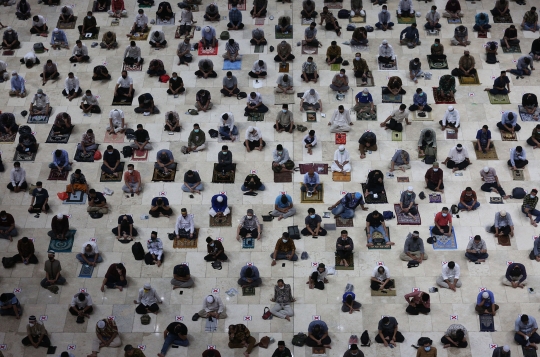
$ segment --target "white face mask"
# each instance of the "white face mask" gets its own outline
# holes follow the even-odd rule
[[[530,195],[530,198],[534,199],[536,196],[532,195]]]
[[[282,239],[283,244],[284,243],[287,243],[289,241],[286,239]]]
[[[209,245],[211,246],[212,247],[216,244],[213,243]]]
[[[37,188],[38,193],[39,192],[42,191],[42,188]]]
[[[133,170],[128,170],[128,171],[130,174],[133,173]]]
[[[284,286],[279,286],[279,289],[284,289]]]
[[[289,110],[286,109],[282,109],[282,112],[285,113]]]
[[[446,213],[442,213],[442,216],[445,217],[449,214]]]
[[[254,217],[252,216],[246,216],[247,219],[251,219]]]
[[[340,73],[339,76],[342,77],[345,75]]]
[[[360,60],[360,57],[355,57],[355,58],[357,61]]]
[[[433,168],[433,171],[436,172],[440,169],[437,168]]]
[[[42,97],[42,94],[37,94],[37,97],[40,98]]]

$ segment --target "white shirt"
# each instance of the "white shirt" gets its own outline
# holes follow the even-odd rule
[[[398,14],[401,14],[402,10],[409,10],[411,13],[413,10],[413,4],[412,0],[400,0],[398,4]]]
[[[157,30],[153,32],[151,37],[150,40],[154,42],[161,43],[165,40],[165,36],[163,32],[164,31],[159,31]],[[158,37],[155,37],[156,33],[158,34]]]
[[[32,51],[30,52],[28,52],[24,57],[25,64],[28,60],[32,60],[34,63],[36,59],[35,53]]]
[[[217,311],[219,313],[223,312],[224,308],[223,302],[219,296],[216,296],[212,295],[214,299],[213,303],[208,303],[206,295],[203,299],[203,303],[202,308],[207,312],[215,312]]]
[[[74,76],[73,78],[69,78],[69,77],[65,79],[65,88],[67,94],[68,92],[68,95],[71,90],[75,90],[76,93],[79,89],[79,80],[78,78]]]
[[[350,162],[350,155],[348,151],[348,150],[345,149],[343,153],[340,152],[339,149],[335,151],[334,156],[334,161],[336,161],[341,164],[342,164],[347,161]]]
[[[446,126],[447,122],[450,123],[454,123],[456,127],[458,127],[460,123],[460,117],[459,112],[455,109],[451,111],[447,109],[443,117],[442,122],[443,126]]]
[[[147,247],[148,251],[150,254],[154,254],[158,260],[160,260],[163,253],[163,244],[161,240],[162,239],[157,238],[156,241],[152,241],[150,238],[147,242]]]
[[[320,96],[318,92],[316,90],[315,93],[316,94],[312,95],[310,94],[310,90],[307,90],[302,97],[303,101],[309,104],[316,104],[320,100]]]
[[[86,255],[94,255],[99,253],[98,247],[96,243],[97,242],[89,241],[82,244],[81,254]],[[92,251],[88,253],[87,253],[85,249],[87,245],[93,246],[92,247]]]
[[[256,94],[255,98],[251,98],[251,96],[248,96],[247,103],[248,104],[257,104],[262,103],[262,98],[260,93],[256,92],[254,93]]]
[[[77,45],[74,46],[73,50],[72,55],[81,56],[81,55],[86,56],[88,55],[88,50],[86,46],[87,45],[82,44],[81,48]]]
[[[154,288],[152,288],[146,292],[145,293],[144,288],[140,288],[139,291],[137,299],[137,303],[139,304],[141,303],[146,306],[149,306],[160,301],[160,298]]]
[[[460,268],[458,264],[456,262],[454,269],[450,269],[447,262],[442,268],[442,276],[443,280],[447,280],[450,278],[455,279],[459,279],[460,277]]]
[[[148,19],[147,15],[143,13],[144,14],[137,14],[137,15],[135,19],[135,24],[140,27],[142,27],[148,24]]]
[[[184,9],[181,13],[180,25],[191,25],[193,21],[193,13]]]
[[[92,306],[92,301],[91,297],[88,293],[84,293],[86,297],[85,300],[81,301],[78,299],[79,293],[78,293],[74,295],[71,302],[71,306],[73,307],[77,306],[79,308],[84,308],[88,306]]]
[[[38,17],[38,21],[36,22],[32,20],[32,26],[35,26],[42,27],[46,22],[45,18],[41,15],[37,15]]]
[[[387,46],[386,46],[382,44],[379,47],[379,56],[386,57],[395,58],[395,54],[392,46],[388,44]]]
[[[139,62],[140,61],[141,55],[141,50],[139,46],[132,47],[131,45],[130,45],[126,47],[124,54],[124,58],[128,57],[132,58],[136,58]]]
[[[1,60],[0,61],[0,71],[6,71],[7,69],[7,63]],[[26,61],[26,57],[25,55],[25,59]]]
[[[25,168],[20,167],[18,172],[13,167],[10,173],[10,181],[14,187],[18,181],[19,185],[25,182],[26,177],[26,173],[24,169]]]
[[[259,141],[262,137],[261,130],[258,128],[253,126],[254,132],[250,132],[248,131],[249,129],[246,130],[245,136],[247,140],[252,141]]]
[[[376,266],[373,271],[371,276],[378,279],[376,280],[383,281],[390,278],[390,275],[389,270],[386,266],[382,266],[384,269],[384,273],[382,273],[382,274],[378,272],[379,267],[382,267],[380,266]]]
[[[339,109],[336,109],[333,114],[332,119],[331,117],[330,123],[334,125],[343,125],[348,126],[350,122],[351,123],[349,111],[348,110],[344,110],[342,114],[341,112],[340,114]]]
[[[223,117],[223,114],[227,114],[228,116],[227,122],[226,120],[225,122],[221,116],[220,118],[220,125],[229,127],[230,131],[232,132],[234,125],[234,117],[232,113],[230,112],[226,112],[222,114]]]
[[[83,95],[81,100],[81,104],[85,103],[85,102],[90,105],[94,105],[98,106],[99,104],[96,96],[95,95],[91,95],[89,96],[85,94],[86,95]]]
[[[193,215],[191,214],[187,214],[185,218],[180,214],[177,219],[175,227],[175,234],[178,234],[179,229],[183,229],[192,233],[194,232],[194,224]]]
[[[39,98],[37,93],[36,93],[32,101],[32,104],[37,107],[44,108],[48,103],[49,105],[49,99],[47,95],[43,94]]]
[[[117,83],[117,85],[118,83],[120,88],[129,88],[132,84],[133,86],[133,80],[128,74],[125,79],[121,76],[118,78]]]
[[[267,67],[266,62],[261,66],[259,64],[259,60],[258,60],[254,62],[252,69],[253,72],[256,72],[267,71]]]
[[[466,158],[470,158],[467,149],[464,147],[462,147],[462,151],[460,152],[457,151],[457,147],[453,147],[450,151],[448,157],[453,161],[456,163],[459,163],[463,162]]]
[[[113,122],[118,121],[122,121],[120,120],[124,119],[124,112],[121,110],[115,109],[110,111],[109,118],[111,118]]]

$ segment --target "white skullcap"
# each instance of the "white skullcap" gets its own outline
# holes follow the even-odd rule
[[[483,168],[483,171],[487,173],[489,171],[489,167],[487,166]]]
[[[499,212],[501,216],[506,216],[506,214],[507,214],[505,210],[502,210]]]
[[[503,348],[503,349],[505,352],[509,352],[510,351],[510,347],[508,345],[504,345]]]
[[[9,26],[5,29],[8,31],[12,30],[12,27]]]
[[[413,186],[408,186],[407,189],[409,191],[413,191]]]
[[[388,42],[386,39],[382,41],[382,44],[387,44]]]
[[[449,107],[448,105],[448,110],[451,111],[455,108],[454,107],[450,105]]]
[[[17,71],[13,70],[12,72],[12,76],[13,75],[17,74]]]
[[[345,146],[344,145],[340,145],[338,149],[341,150],[339,151],[345,150]]]
[[[210,32],[210,27],[208,26],[206,26],[205,29],[206,32]]]
[[[223,198],[221,195],[217,197],[217,201],[220,202],[224,201],[223,200]]]
[[[206,299],[206,300],[208,303],[212,303],[214,300],[214,299],[212,295],[208,295]]]
[[[105,325],[105,321],[101,320],[99,322],[98,320],[97,326],[99,329],[103,329],[104,328],[106,324]]]
[[[249,126],[247,130],[248,132],[252,132],[253,130],[253,126]]]
[[[149,283],[145,283],[143,287],[144,289],[149,290],[151,289],[151,284]]]
[[[58,219],[63,219],[63,214],[62,213],[58,213],[57,216]]]
[[[59,33],[59,29],[58,28],[54,28],[53,32],[57,33],[58,31]]]
[[[483,298],[485,299],[489,298],[489,293],[487,292],[483,292],[482,295]]]
[[[365,93],[369,93],[369,90],[366,88],[364,88],[363,91]]]

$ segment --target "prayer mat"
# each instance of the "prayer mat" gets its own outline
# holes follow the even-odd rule
[[[264,114],[262,113],[249,113],[247,120],[250,121],[255,122],[264,121]]]
[[[277,183],[282,183],[293,182],[293,173],[291,172],[274,172],[274,182]]]
[[[481,151],[477,150],[477,146],[476,142],[472,142],[475,149],[476,156],[478,160],[498,160],[498,156],[495,148],[494,146],[491,150],[487,150],[485,154]]]
[[[302,18],[302,25],[306,25],[308,26],[312,23],[310,22],[314,22],[314,19],[310,18],[306,19],[308,18]]]
[[[455,130],[449,129],[450,130],[446,130],[446,138],[447,140],[454,139],[458,139],[458,134]]]
[[[500,94],[494,95],[487,91],[490,102],[490,103],[495,105],[498,104],[511,104],[509,97],[507,94],[505,95]]]
[[[111,22],[110,26],[119,26],[120,22],[118,19],[113,19]]]
[[[397,177],[396,180],[397,178],[397,182],[409,182],[409,177]]]
[[[300,174],[304,174],[308,172],[312,169],[320,175],[323,174],[325,175],[328,174],[328,170],[329,168],[328,164],[323,164],[312,163],[308,164],[300,164],[298,165],[300,169]]]
[[[49,346],[47,349],[47,355],[54,355],[56,351],[57,347],[58,346]]]
[[[151,27],[148,27],[148,30],[145,32],[140,33],[138,32],[130,36],[129,39],[131,41],[145,41],[147,40],[151,30]]]
[[[432,60],[430,55],[427,55],[429,67],[429,69],[435,70],[442,69],[449,69],[447,60],[445,59],[441,62],[437,62]]]
[[[338,145],[345,145],[346,143],[346,133],[336,133],[335,136],[335,144]]]
[[[351,51],[352,53],[364,51],[368,51],[369,50],[369,46],[367,45],[361,45],[355,46],[351,45]]]
[[[447,96],[445,97],[439,95],[438,91],[438,87],[432,87],[434,100],[436,104],[456,104],[455,98],[453,95],[451,98]]]
[[[394,131],[392,131],[392,141],[402,141],[402,132]]]
[[[15,139],[17,134],[16,133],[11,135],[5,134],[0,134],[0,144],[11,144],[15,142]]]
[[[480,38],[487,38],[487,32],[477,32],[477,37]]]
[[[461,18],[447,18],[448,25],[449,24],[462,24],[462,22]]]
[[[442,198],[440,194],[436,193],[430,193],[429,196],[429,203],[440,203],[442,202]]]
[[[325,223],[323,226],[324,229],[328,231],[335,231],[336,229],[336,224],[332,223],[331,224]]]
[[[217,216],[215,217],[209,216],[210,227],[231,227],[232,225],[232,209],[230,206],[229,208],[231,212],[226,216],[219,217]]]
[[[27,121],[27,123],[32,124],[47,124],[49,120],[49,116],[47,115],[29,115]]]
[[[282,64],[282,62],[279,66],[279,73],[289,73],[289,63]]]
[[[317,119],[316,112],[308,111],[310,112],[306,112],[306,121],[309,122],[317,122]]]
[[[106,8],[105,10],[98,10],[97,5],[97,1],[94,1],[93,3],[92,12],[107,12]],[[146,6],[149,7],[151,6]]]
[[[503,198],[501,197],[490,197],[490,204],[503,204]]]
[[[237,60],[233,62],[230,62],[232,61],[226,59],[223,63],[223,70],[240,70],[241,68],[242,62],[241,60]]]
[[[371,295],[372,296],[396,296],[396,291],[394,287],[392,290],[384,289],[386,290],[372,290],[370,287]],[[393,282],[394,282],[394,279],[389,279]]]
[[[214,183],[233,184],[235,180],[235,178],[236,164],[233,164],[233,171],[226,172],[224,176],[222,173],[217,171],[216,169],[217,163],[214,163],[214,167],[212,179],[212,183]]]
[[[139,8],[151,8],[152,6],[153,5],[149,5],[139,4],[139,6],[138,4]]]
[[[366,23],[366,17],[358,16],[353,17],[349,18],[350,23]]]
[[[458,78],[460,85],[479,85],[481,84],[478,77],[478,76],[477,72],[473,77],[458,77]]]
[[[322,6],[327,6],[329,10],[330,9],[342,9],[342,2],[326,2],[322,3],[325,4]]]
[[[264,51],[264,45],[255,45],[254,48],[254,53],[263,53]]]
[[[174,238],[173,248],[178,249],[196,249],[198,245],[198,240],[197,238],[193,239],[181,238]],[[198,231],[197,227],[195,231]]]
[[[245,11],[246,9],[246,3],[244,0],[243,2],[239,2],[237,5],[237,9],[240,11]],[[228,7],[228,8],[230,11],[232,7],[232,3],[229,2]]]
[[[433,249],[436,250],[457,250],[457,244],[454,227],[452,227],[452,235],[449,237],[444,235],[442,236],[436,236],[437,240],[438,241],[433,244]],[[430,226],[430,235],[433,236],[433,234],[431,233],[434,226]]]
[[[69,230],[65,240],[51,239],[48,249],[48,250],[52,250],[56,253],[71,253],[73,247],[74,237],[76,230]]]
[[[522,105],[518,105],[519,110],[519,114],[520,116],[522,121],[538,121],[540,117],[540,108],[536,108],[534,113],[532,114],[527,113]],[[536,116],[537,118],[538,119],[534,119],[533,116]]]
[[[156,168],[154,168],[154,170],[152,180],[154,182],[174,182],[175,180],[176,170],[169,170],[167,175],[161,172],[161,171]]]
[[[122,100],[116,97],[113,97],[112,106],[131,106],[134,98],[133,99],[133,95],[131,98],[125,99]],[[118,101],[115,101],[116,100]]]
[[[527,348],[523,346],[522,347],[523,357],[537,357],[537,353],[535,349],[533,348]]]
[[[94,162],[94,155],[95,151],[87,151],[87,155],[85,156],[83,156],[83,151],[81,150],[76,150],[75,156],[74,157],[74,161],[81,162]]]
[[[13,56],[15,52],[14,50],[6,50],[4,51],[3,51],[2,55],[5,56]]]
[[[276,29],[275,30],[275,38],[278,39],[291,39],[293,38],[293,34],[292,32],[288,32],[287,34],[281,32]]]
[[[193,4],[192,6],[191,4],[191,8],[192,12],[199,12],[199,5],[197,5]],[[238,7],[240,7],[239,5]]]
[[[376,121],[377,119],[377,109],[375,104],[374,107],[374,113],[371,113],[370,105],[367,105],[362,107],[358,113],[356,113],[356,119],[358,120],[371,121]]]
[[[318,47],[314,47],[308,46],[304,44],[305,40],[304,42],[303,40],[301,48],[301,53],[303,54],[314,55],[318,54]],[[277,39],[277,35],[276,33],[276,37]],[[292,39],[292,34],[291,37]]]
[[[106,174],[106,173],[102,171],[100,177],[100,182],[121,182],[123,178],[123,172],[125,164],[124,162],[120,162],[119,164],[121,169],[118,173],[117,171],[118,177],[116,177],[113,175]]]
[[[525,179],[523,169],[518,169],[516,170],[512,170],[513,180],[520,181],[524,181]]]
[[[498,244],[502,246],[511,246],[511,244],[510,237],[508,235],[505,235],[501,236],[497,236]]]
[[[335,258],[335,270],[354,270],[354,255],[352,254],[350,254],[346,260],[349,266],[339,265],[341,263],[341,259],[336,253]]]
[[[160,25],[164,26],[171,25],[175,25],[175,14],[174,12],[172,18],[167,21],[160,19],[156,14],[156,25]]]
[[[342,173],[340,172],[332,172],[332,177],[333,181],[340,182],[350,182],[351,180],[351,172]]]
[[[401,104],[403,96],[400,94],[395,95],[391,94],[382,94],[382,102],[385,103],[397,103]],[[382,87],[382,90],[386,89],[388,87]]]
[[[331,69],[329,70],[334,71],[340,71],[341,67],[341,65],[339,64],[331,64]]]
[[[513,133],[501,131],[501,133],[500,131],[502,141],[517,141],[517,135],[515,132]]]
[[[494,320],[493,316],[489,314],[481,314],[483,315],[479,315],[480,329],[481,332],[493,332],[495,331]]]
[[[69,173],[68,171],[59,171],[56,169],[51,169],[50,173],[47,179],[48,180],[66,181]]]
[[[92,278],[94,267],[89,265],[83,264],[81,264],[82,266],[78,277],[81,278]]]
[[[79,39],[80,40],[98,40],[99,38],[99,33],[100,27],[96,27],[97,31],[95,34],[91,34],[91,36],[87,36],[90,34],[80,34]]]
[[[256,18],[254,24],[254,25],[259,26],[263,26],[265,21],[265,18]]]
[[[142,64],[137,64],[131,65],[123,64],[123,70],[124,70],[128,72],[142,71]]]
[[[417,121],[433,121],[433,116],[432,118],[431,112],[425,112],[421,112],[417,110],[412,112],[412,120]],[[424,113],[424,116],[421,116],[418,114],[423,113]]]
[[[148,160],[148,156],[149,150],[141,150],[135,149],[137,150],[133,150],[133,154],[131,157],[130,161],[146,161]]]
[[[394,65],[386,64],[384,64],[380,62],[379,61],[378,66],[380,71],[387,71],[398,70],[397,59],[396,59],[394,63]]]
[[[322,190],[314,194],[310,197],[307,196],[307,192],[301,192],[301,203],[324,203],[324,196]],[[322,184],[321,182],[321,186],[322,188]]]
[[[109,134],[109,132],[106,132],[105,135],[103,142],[104,143],[124,143],[125,133]]]
[[[362,84],[362,78],[356,78],[356,86],[359,87],[373,87],[374,85],[374,80],[371,71],[367,73],[367,80],[366,84]]]
[[[513,23],[513,20],[510,14],[507,14],[503,16],[493,16],[493,22],[496,23]]]
[[[294,96],[295,98],[294,94],[290,94],[279,93],[275,94],[275,105],[289,104],[293,104],[295,103]]]
[[[54,135],[54,132],[52,128],[51,128],[50,132],[46,140],[46,143],[52,143],[63,144],[67,144],[69,140],[71,133],[66,134]]]
[[[254,249],[255,243],[255,238],[243,238],[242,241],[242,249]]]
[[[411,25],[414,23],[416,23],[416,17],[414,16],[410,17],[401,17],[397,18],[398,22],[398,24],[404,24]],[[397,11],[396,12],[397,14]]]
[[[419,213],[417,214],[412,217],[405,213],[403,213],[401,208],[399,204],[394,204],[394,209],[396,213],[397,223],[399,225],[420,225],[421,223],[421,217]],[[418,205],[416,205],[417,210],[419,209]]]
[[[74,16],[74,21],[72,22],[66,23],[58,21],[56,27],[59,29],[64,29],[62,30],[69,29],[74,29],[76,25],[77,20],[77,16]]]
[[[341,217],[337,217],[335,218],[336,224],[335,222],[336,227],[354,227],[353,220],[352,218],[348,219],[345,219]]]
[[[36,152],[28,154],[22,154],[16,150],[13,158],[13,161],[35,161],[35,159],[37,154],[37,150],[36,148]],[[38,145],[40,144],[35,144]]]
[[[373,245],[372,247],[368,247],[368,249],[391,249],[391,245],[386,245],[386,243],[381,233],[377,231],[374,231],[372,237],[372,241]],[[388,236],[390,243],[391,241],[390,232],[390,228],[388,227],[387,226],[388,232]],[[366,235],[366,240],[367,238],[367,231],[365,231]]]
[[[255,287],[242,287],[242,296],[255,296]]]
[[[500,47],[503,51],[503,53],[521,53],[521,49],[519,44],[514,45],[510,45],[509,47],[504,46],[503,40],[501,38],[500,43]]]
[[[379,193],[377,199],[373,198],[373,195],[370,195],[364,196],[365,203],[368,204],[384,204],[388,203],[386,193]],[[363,194],[366,190],[366,184],[362,182],[362,192]]]
[[[212,47],[210,47],[207,49],[204,48],[202,42],[199,42],[198,47],[198,55],[201,56],[206,56],[217,55],[218,53],[218,46]]]
[[[87,201],[87,194],[81,191],[77,191],[73,193],[70,193],[68,199],[63,201],[62,204],[85,204]]]

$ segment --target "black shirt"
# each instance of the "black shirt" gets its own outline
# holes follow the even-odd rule
[[[128,215],[120,215],[118,218],[118,224],[121,224],[123,222],[123,218],[126,217],[127,217],[127,220],[128,224],[133,224],[134,222],[132,217]]]
[[[373,212],[369,214],[368,215],[366,218],[366,222],[370,222],[370,226],[377,227],[381,225],[384,221],[382,214],[380,214],[380,212],[378,217],[374,217]]]
[[[190,274],[190,271],[188,266],[184,264],[179,264],[174,267],[173,274],[182,277],[184,277]]]
[[[306,226],[308,226],[313,230],[317,228],[317,224],[321,223],[322,221],[322,220],[320,216],[321,215],[315,214],[315,218],[311,218],[311,216],[309,215],[305,218],[305,222]]]
[[[169,83],[173,85],[171,86],[175,89],[179,88],[183,83],[183,81],[181,77],[176,77],[176,79],[172,77],[169,79]]]
[[[290,351],[286,346],[283,351],[280,351],[278,347],[272,355],[272,357],[292,357],[292,355]]]
[[[114,148],[112,153],[110,153],[106,150],[103,155],[103,160],[105,163],[106,161],[109,166],[114,167],[116,164],[120,159],[120,154],[118,150]]]
[[[93,202],[96,204],[102,204],[100,203],[106,202],[106,200],[104,196],[101,192],[95,192],[96,196],[93,198]]]
[[[136,129],[134,133],[136,142],[140,142],[143,143],[148,140],[149,142],[149,135],[147,130],[143,129]]]
[[[145,94],[141,94],[138,98],[138,101],[139,103],[150,104],[151,101],[153,101],[153,98],[151,94],[149,93],[143,93]]]
[[[32,196],[36,198],[35,199],[34,205],[39,206],[43,206],[43,203],[44,205],[46,199],[49,197],[48,192],[46,189],[42,188],[41,192],[40,190],[39,192],[37,188],[35,188],[32,193]]]
[[[201,181],[199,174],[197,172],[193,172],[193,175],[190,177],[186,172],[184,176],[184,182],[186,182],[192,184],[197,183]]]
[[[170,333],[175,333],[174,331],[176,326],[179,325],[181,326],[180,333],[180,335],[187,335],[188,329],[187,331],[187,327],[182,323],[178,322],[173,322],[168,325],[167,330]]]

